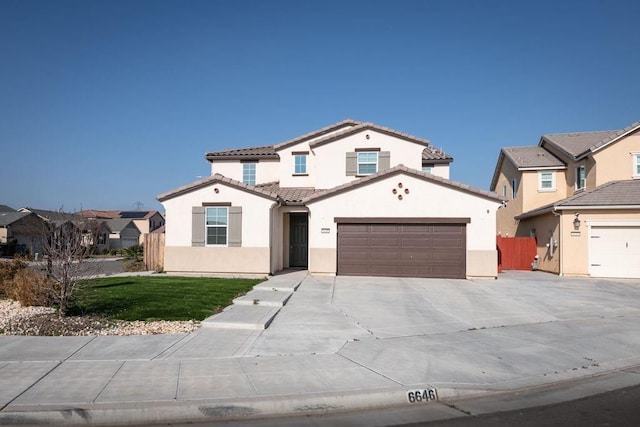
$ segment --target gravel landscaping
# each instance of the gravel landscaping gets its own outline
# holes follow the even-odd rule
[[[11,300],[1,299],[0,304],[0,335],[28,335],[69,336],[92,335],[140,335],[190,333],[197,329],[200,325],[200,321],[120,321],[91,316],[69,316],[61,319],[52,308],[42,307],[23,307],[17,302]]]

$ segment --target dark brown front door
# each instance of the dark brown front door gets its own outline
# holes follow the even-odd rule
[[[290,217],[289,240],[289,263],[290,267],[302,267],[306,268],[308,265],[308,217],[306,213],[304,214],[291,214]]]
[[[374,224],[368,223],[362,224],[350,223],[348,224],[338,224],[338,274],[349,275],[405,277],[466,278],[466,224]]]

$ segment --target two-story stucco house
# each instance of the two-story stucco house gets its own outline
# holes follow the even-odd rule
[[[536,236],[540,269],[564,275],[588,275],[596,277],[640,277],[640,170],[640,121],[620,130],[543,135],[537,146],[509,147],[501,149],[490,188],[508,200],[506,207],[497,212],[497,232],[503,236]]]
[[[279,144],[206,153],[205,157],[211,164],[211,176],[158,196],[166,211],[165,271],[181,272],[250,273],[270,274],[287,268],[305,268],[316,274],[366,275],[455,278],[496,276],[495,213],[502,202],[497,194],[479,190],[449,180],[449,168],[452,158],[423,139],[370,123],[346,120]]]

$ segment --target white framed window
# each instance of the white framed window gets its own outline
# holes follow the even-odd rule
[[[228,207],[207,207],[205,211],[206,242],[206,245],[227,245],[228,225]]]
[[[581,165],[576,167],[575,174],[575,189],[578,190],[583,189],[585,188],[586,176],[585,165]]]
[[[298,175],[302,175],[307,174],[307,155],[305,154],[298,154],[294,155],[294,174]]]
[[[256,163],[243,163],[243,183],[247,184],[248,185],[255,185],[256,181]]]
[[[555,171],[542,171],[538,173],[539,178],[538,183],[538,191],[555,191],[556,187],[555,176]]]
[[[423,165],[422,168],[422,172],[430,174],[432,174],[433,168],[433,166],[431,165]]]
[[[633,160],[633,177],[640,177],[640,153],[634,153],[632,154]]]
[[[512,198],[515,199],[517,198],[518,190],[518,183],[516,179],[512,179],[511,183],[512,185]]]
[[[507,198],[507,185],[505,184],[503,185],[503,189],[502,193],[504,198]]]
[[[376,173],[378,170],[378,152],[357,152],[357,175],[367,175]]]

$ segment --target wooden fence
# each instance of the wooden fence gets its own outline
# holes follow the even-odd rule
[[[498,260],[498,271],[507,270],[532,270],[532,263],[537,252],[537,246],[535,237],[505,237],[497,236]]]
[[[144,235],[144,262],[147,271],[158,271],[163,270],[164,260],[165,234],[159,233],[149,233]]]

